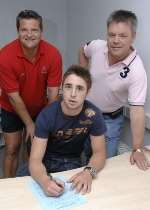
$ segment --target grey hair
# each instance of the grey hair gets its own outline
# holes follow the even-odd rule
[[[134,33],[135,32],[136,32],[138,22],[137,17],[132,11],[124,10],[117,10],[113,12],[112,12],[108,18],[107,21],[107,29],[111,23],[114,22],[118,23],[121,22],[130,23]]]

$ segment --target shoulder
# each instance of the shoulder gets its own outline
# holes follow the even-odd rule
[[[56,101],[42,109],[42,110],[39,114],[36,120],[36,124],[37,126],[42,125],[50,127],[52,127],[55,121],[55,120],[59,106],[59,102]]]
[[[94,40],[87,42],[84,46],[84,51],[87,56],[89,55],[89,56],[94,53],[101,51],[102,51],[106,48],[107,44],[105,40],[96,39],[98,40]]]
[[[18,39],[15,40],[5,45],[1,50],[1,52],[2,52],[8,51],[15,48],[19,46],[19,43]]]
[[[52,44],[44,40],[41,40],[41,45],[42,49],[49,53],[51,53],[53,55],[60,55],[60,53],[57,47],[56,47]]]
[[[146,71],[142,60],[140,56],[139,56],[137,53],[136,58],[132,64],[131,65],[131,74],[133,79],[135,79],[139,78],[139,79],[144,76],[145,78],[146,74]]]
[[[49,132],[53,130],[55,123],[56,116],[57,112],[57,107],[59,106],[59,102],[53,102],[53,103],[43,109],[38,116],[36,120],[35,127],[35,136],[37,136],[43,138],[48,138],[48,136]]]
[[[95,105],[88,101],[86,101],[85,115],[91,123],[91,127],[90,134],[94,136],[103,135],[106,131],[106,127],[102,113],[99,108],[95,106]]]
[[[101,47],[106,46],[106,41],[104,40],[96,39],[98,40],[93,40],[86,43],[85,46],[90,47]]]
[[[45,117],[48,118],[51,116],[54,116],[58,109],[60,105],[60,102],[58,101],[56,101],[52,103],[44,108],[40,113],[40,115]]]
[[[102,115],[102,113],[100,109],[91,102],[87,100],[85,100],[85,114],[90,116],[91,115],[95,116],[98,115]]]
[[[1,57],[4,56],[5,57],[6,55],[8,59],[8,55],[14,55],[14,51],[16,51],[17,47],[18,49],[19,44],[18,40],[15,40],[11,42],[4,46],[0,51],[0,55]]]
[[[145,70],[143,62],[139,54],[137,54],[135,61],[135,67],[142,68],[142,70]]]
[[[11,43],[9,43],[3,47],[0,51],[0,66],[4,68],[1,68],[1,70],[5,70],[5,68],[10,69],[10,68],[15,66],[18,65],[18,56],[17,56],[20,51],[20,45],[18,40],[16,40],[12,41]]]

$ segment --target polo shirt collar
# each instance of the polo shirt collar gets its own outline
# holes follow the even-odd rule
[[[123,61],[117,62],[122,64],[124,64],[122,65],[128,66],[129,64],[134,58],[137,54],[137,51],[136,50],[133,46],[131,47],[133,51],[128,55],[130,56],[127,56]],[[104,49],[104,53],[106,57],[107,56],[108,59],[108,50],[107,43]]]
[[[26,58],[24,55],[21,44],[19,39],[15,40],[17,41],[17,56],[21,58]],[[39,44],[39,48],[38,53],[36,57],[37,60],[40,56],[44,55],[45,51],[44,53],[43,40],[41,40]]]
[[[133,48],[132,47],[133,51],[129,54],[129,56],[125,58],[122,62],[122,64],[125,64],[123,65],[128,66],[130,63],[134,58],[137,54],[137,51]]]

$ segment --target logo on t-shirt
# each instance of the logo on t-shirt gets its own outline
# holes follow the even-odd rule
[[[87,108],[86,110],[85,108],[85,113],[86,117],[90,117],[95,116],[96,112],[92,109],[91,108]]]
[[[82,127],[80,128],[74,128],[63,130],[59,130],[55,133],[54,133],[52,137],[53,141],[58,140],[71,141],[72,139],[72,137],[82,134],[86,134],[88,132],[88,128],[86,127]]]
[[[42,66],[41,71],[42,74],[47,74],[47,70],[46,66]]]

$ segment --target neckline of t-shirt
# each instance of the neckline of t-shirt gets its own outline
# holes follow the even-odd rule
[[[85,111],[85,104],[84,104],[82,109],[79,114],[71,116],[72,115],[66,115],[63,111],[61,105],[61,100],[59,104],[59,109],[61,113],[65,119],[73,119],[71,120],[76,119],[79,117],[83,111],[84,109]]]

